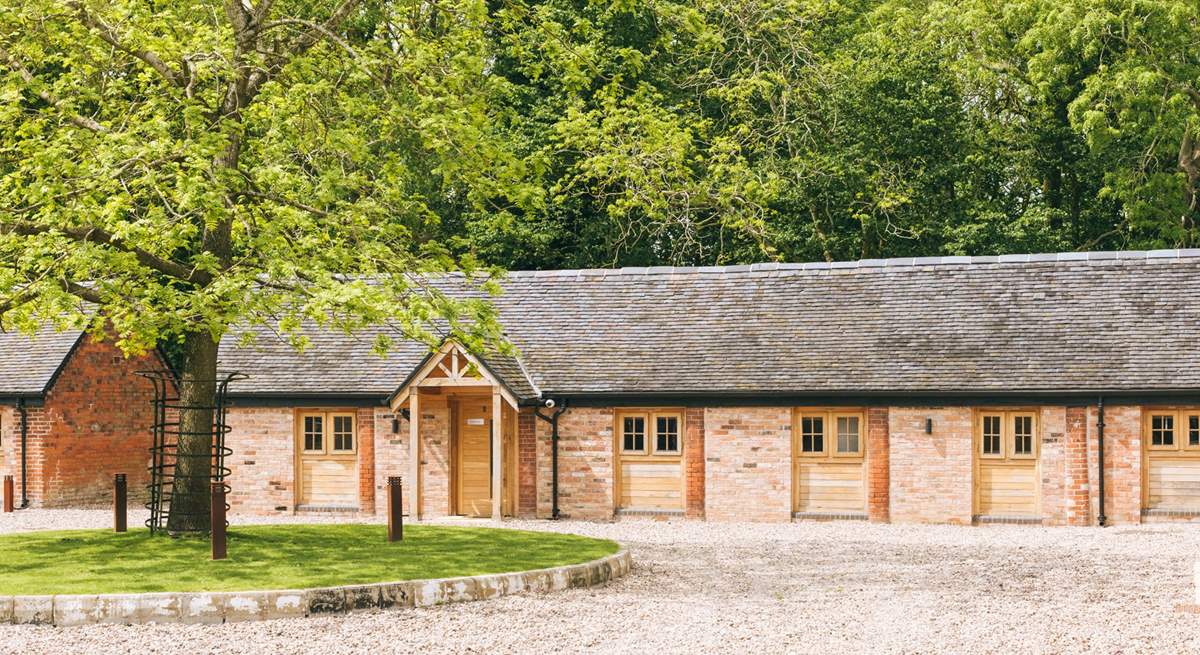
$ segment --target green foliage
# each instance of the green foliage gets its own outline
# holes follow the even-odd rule
[[[615,542],[573,535],[501,529],[406,525],[402,542],[386,542],[386,527],[373,525],[265,525],[261,526],[233,526],[228,532],[228,560],[211,561],[207,539],[160,539],[141,529],[119,534],[100,530],[54,531],[0,537],[0,594],[79,594],[184,591],[239,591],[261,589],[296,589],[489,574],[538,569],[590,561],[618,551]]]

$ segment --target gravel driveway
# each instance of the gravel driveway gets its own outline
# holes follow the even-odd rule
[[[475,653],[810,652],[814,653],[971,652],[1200,652],[1200,614],[1193,612],[1192,564],[1200,554],[1200,526],[1183,524],[1103,529],[875,525],[859,522],[763,525],[627,520],[611,524],[512,522],[507,526],[543,530],[554,529],[616,539],[633,549],[633,574],[607,587],[414,610],[215,626],[93,626],[67,629],[0,625],[0,653],[379,653],[432,652]],[[107,526],[107,512],[30,510],[0,517],[0,532],[72,525]]]

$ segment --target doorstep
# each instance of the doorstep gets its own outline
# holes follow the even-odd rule
[[[823,512],[794,512],[791,517],[795,520],[832,521],[864,521],[868,520],[868,515],[864,512],[847,512],[843,513]]]
[[[1002,524],[1017,525],[1042,525],[1044,520],[1039,516],[1013,515],[975,515],[971,518],[974,525],[998,525]]]

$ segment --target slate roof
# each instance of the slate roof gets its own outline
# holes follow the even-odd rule
[[[849,262],[685,268],[638,268],[510,273],[501,296],[494,300],[507,334],[520,350],[520,359],[488,364],[526,399],[570,394],[835,394],[983,392],[1200,391],[1200,250],[899,259]],[[337,334],[313,333],[314,348],[301,355],[261,335],[254,350],[222,345],[222,366],[249,373],[238,393],[392,393],[428,352],[423,345],[406,344],[386,360],[369,353],[372,334],[353,339]]]
[[[80,330],[57,331],[52,326],[46,326],[31,336],[26,333],[15,331],[0,332],[0,397],[19,397],[40,396],[48,389],[58,371],[82,335]]]

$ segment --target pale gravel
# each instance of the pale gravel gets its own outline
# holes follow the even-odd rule
[[[911,526],[847,522],[768,525],[639,520],[612,523],[507,521],[505,527],[564,531],[615,539],[632,549],[633,574],[604,588],[521,596],[434,608],[213,626],[92,626],[73,628],[0,626],[0,652],[27,653],[555,653],[702,653],[706,652],[917,653],[1200,652],[1200,614],[1194,613],[1193,563],[1200,552],[1200,525],[1175,524],[1101,529],[1081,528]],[[106,511],[26,511],[0,516],[0,532],[109,525]]]

